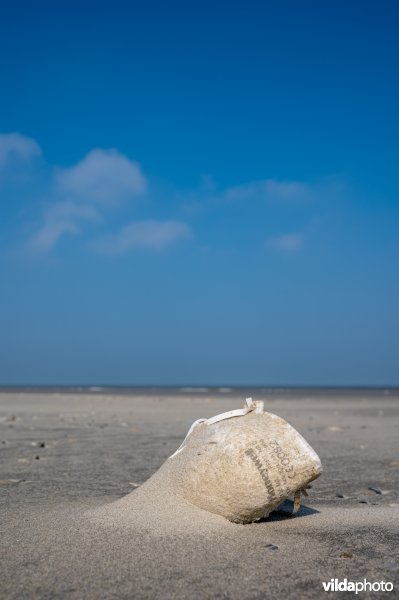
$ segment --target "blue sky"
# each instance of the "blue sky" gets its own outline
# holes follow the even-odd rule
[[[399,97],[397,29],[399,10],[396,2],[329,1],[325,2],[115,2],[16,2],[3,7],[0,25],[0,384],[52,384],[399,385],[398,182]]]

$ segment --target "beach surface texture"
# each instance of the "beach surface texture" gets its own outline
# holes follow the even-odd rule
[[[121,390],[97,387],[71,390],[2,390],[0,394],[0,598],[17,600],[61,598],[86,599],[215,599],[260,600],[266,598],[322,598],[328,582],[391,582],[393,591],[359,591],[358,598],[399,597],[399,390],[318,390],[195,388]],[[286,419],[312,446],[322,461],[324,474],[313,482],[297,515],[291,516],[293,502],[287,501],[280,510],[256,523],[241,525],[196,507],[157,484],[141,487],[180,445],[193,421],[240,407],[247,395],[264,402],[265,410]]]

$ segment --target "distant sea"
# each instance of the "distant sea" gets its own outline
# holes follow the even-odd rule
[[[366,387],[314,386],[299,387],[293,386],[176,386],[124,386],[106,385],[102,386],[96,385],[78,386],[9,386],[0,386],[0,392],[27,393],[38,393],[93,394],[116,395],[198,395],[206,394],[212,396],[236,396],[244,398],[249,396],[258,397],[272,396],[277,397],[302,397],[338,396],[342,395],[349,396],[395,396],[399,396],[399,386],[370,386]]]

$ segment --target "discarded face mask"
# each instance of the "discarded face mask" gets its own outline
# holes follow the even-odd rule
[[[286,499],[294,496],[294,512],[298,511],[300,494],[312,480],[316,479],[322,472],[322,465],[316,453],[298,432],[283,419],[273,414],[263,411],[263,403],[247,398],[245,408],[224,413],[208,419],[200,419],[193,424],[181,446],[164,464],[154,476],[160,485],[172,486],[173,492],[199,508],[222,516],[233,522],[248,523],[266,517]]]

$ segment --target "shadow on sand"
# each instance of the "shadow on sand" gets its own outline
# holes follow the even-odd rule
[[[315,509],[302,505],[297,513],[293,514],[294,503],[290,500],[285,500],[280,506],[267,517],[260,519],[257,523],[272,522],[281,521],[283,520],[310,516],[319,513],[319,511]]]

